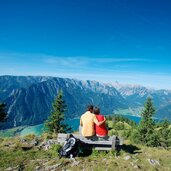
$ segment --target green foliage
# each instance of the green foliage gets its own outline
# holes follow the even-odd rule
[[[146,103],[145,101],[144,109],[141,115],[144,120],[146,120],[151,119],[151,118],[155,113],[155,109],[153,105],[152,98],[150,97],[148,97]]]
[[[92,152],[91,157],[102,158],[114,157],[116,155],[116,151],[100,151],[93,149]]]
[[[107,124],[109,131],[109,136],[114,135],[120,136],[125,138],[131,140],[132,143],[140,144],[153,147],[162,147],[166,148],[171,147],[171,123],[167,120],[166,120],[162,122],[155,122],[152,117],[155,113],[155,108],[153,105],[152,99],[148,96],[147,100],[144,105],[144,108],[141,114],[142,117],[140,122],[138,126],[135,122],[121,116],[116,115],[112,116],[107,116]]]
[[[133,121],[132,121],[129,119],[122,116],[116,115],[111,116],[111,115],[106,117],[107,119],[107,127],[109,131],[108,135],[110,136],[114,135],[119,136],[126,138],[129,138],[132,132],[132,129],[136,128],[137,124]]]
[[[66,109],[65,101],[63,99],[63,95],[62,90],[59,90],[59,92],[52,106],[53,106],[53,110],[52,110],[51,114],[48,119],[45,123],[45,127],[47,128],[48,132],[55,133],[65,133],[69,131],[71,131],[71,129],[66,123],[65,125],[64,119],[65,121],[64,114],[64,113]]]
[[[106,125],[108,129],[112,129],[114,126],[114,122],[111,120],[107,120]]]
[[[110,131],[109,129],[108,135],[110,136],[114,135],[118,136],[118,131],[114,130],[116,129],[111,129]]]
[[[142,144],[144,145],[151,146],[158,146],[158,142],[159,138],[154,129],[155,129],[155,123],[152,118],[153,114],[154,116],[155,110],[151,97],[148,97],[146,103],[145,101],[144,109],[141,114],[142,118],[137,129],[138,129],[138,134],[136,134],[137,135],[136,140],[137,141]],[[134,135],[135,136],[135,133]]]
[[[44,141],[45,140],[53,139],[53,134],[49,134],[48,132],[44,132],[41,136],[40,138]]]
[[[156,147],[162,147],[167,148],[171,146],[171,129],[169,129],[170,125],[170,122],[167,120],[164,121],[159,123],[154,123],[154,127],[157,129],[152,129],[154,131],[151,131],[146,128],[142,129],[142,125],[141,127],[139,126],[136,128],[131,130],[131,134],[128,137],[131,141],[138,144],[142,144],[147,146]],[[146,132],[146,134],[144,135],[142,134]],[[142,139],[143,137],[144,139],[144,140]],[[151,129],[151,127],[149,128]]]
[[[108,135],[110,136],[114,135],[119,136],[121,136],[125,138],[129,138],[131,134],[132,130],[133,129],[138,125],[133,121],[132,121],[129,119],[122,116],[116,115],[111,116],[111,115],[106,117],[107,119],[107,127],[109,131]]]
[[[116,129],[114,130],[124,130],[124,123],[122,122],[117,122],[119,123],[115,124],[114,128]]]
[[[78,157],[74,160],[67,159],[58,157],[58,150],[60,149],[60,145],[53,145],[49,150],[45,151],[36,147],[26,151],[24,151],[20,148],[15,150],[6,145],[10,143],[11,145],[16,143],[17,138],[15,137],[6,139],[0,138],[0,170],[22,170],[21,168],[26,171],[39,170],[86,170],[95,170],[99,171],[104,170],[121,170],[125,171],[130,170],[159,170],[157,171],[169,170],[171,169],[170,160],[171,149],[164,149],[152,148],[126,142],[125,143],[123,148],[117,151],[101,151],[93,150],[91,156],[90,154],[83,157]],[[154,165],[150,164],[147,160],[148,158],[154,160],[159,161],[160,164]],[[130,160],[125,160],[125,156],[130,156]],[[5,141],[7,142],[2,146],[2,143]],[[55,165],[57,168],[52,169]],[[137,166],[136,168],[133,166]]]
[[[140,136],[139,138],[140,135],[137,129],[133,129],[129,138],[131,141],[137,144],[141,143],[140,142],[139,139],[140,141]]]
[[[2,103],[0,103],[0,122],[2,122],[6,121],[7,117],[6,106],[6,104]]]
[[[29,141],[31,141],[35,139],[36,138],[35,134],[29,134],[25,136],[24,135],[24,140]]]
[[[146,144],[145,145],[153,147],[158,147],[160,143],[159,137],[157,132],[155,130],[153,133],[149,134],[149,136],[150,137],[146,138]]]
[[[96,157],[99,156],[99,151],[94,149],[93,148],[92,153],[91,155]]]
[[[61,145],[57,144],[54,144],[50,149],[48,152],[51,157],[57,157],[59,153],[58,153],[61,148]]]
[[[165,148],[166,148],[171,146],[171,129],[169,129],[170,124],[168,120],[164,120],[166,121],[163,121],[162,126],[160,130],[158,132],[160,139],[160,145]]]
[[[169,133],[168,129],[169,123],[163,123],[161,122],[155,123],[152,117],[155,113],[155,109],[153,105],[152,99],[149,96],[146,102],[145,101],[144,109],[142,112],[142,118],[137,128],[132,131],[130,138],[133,142],[142,144],[147,146],[156,147],[160,146],[164,147],[165,146],[169,146],[169,140],[168,142],[169,137]]]
[[[133,129],[129,129],[127,130],[123,130],[122,134],[121,135],[122,137],[127,138],[127,139],[131,136],[132,132]]]
[[[31,165],[31,162],[32,164],[34,160],[35,162],[33,163],[35,163],[37,159],[41,159],[48,158],[49,156],[49,152],[40,150],[32,149],[33,150],[24,151],[20,149],[15,150],[9,150],[0,149],[0,170],[5,170],[5,168],[12,167],[16,167],[18,168],[22,163],[24,164],[26,168],[25,170],[35,170],[35,165],[34,168],[30,169]],[[32,162],[29,161],[33,160],[32,161]],[[14,169],[17,170],[19,169]]]
[[[132,128],[128,123],[119,121],[119,122],[114,125],[114,128],[117,130],[128,130]]]
[[[111,126],[112,124],[113,122],[114,125],[119,122],[124,122],[128,124],[133,127],[135,127],[137,124],[133,121],[129,119],[122,116],[116,115],[112,115],[114,116],[108,116],[106,117],[110,124]],[[112,122],[111,124],[110,122]]]

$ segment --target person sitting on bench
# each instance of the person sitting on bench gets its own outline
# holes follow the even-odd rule
[[[95,132],[95,124],[99,126],[104,123],[106,119],[104,117],[104,120],[99,122],[96,117],[94,113],[93,115],[93,105],[89,105],[88,107],[87,105],[87,111],[81,116],[80,123],[81,128],[82,126],[82,131],[81,131],[83,136],[88,139],[92,139],[94,140],[96,139]]]
[[[95,125],[95,130],[96,136],[100,139],[108,139],[108,130],[107,130],[105,122],[102,123],[104,124],[99,125]],[[102,121],[104,121],[105,117],[101,114],[100,113],[100,108],[96,107],[94,107],[94,113],[96,117],[99,122]]]

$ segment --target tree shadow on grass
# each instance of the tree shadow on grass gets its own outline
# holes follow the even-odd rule
[[[141,149],[134,145],[128,144],[130,145],[123,144],[122,146],[118,147],[117,151],[118,149],[118,151],[122,150],[126,152],[132,154],[134,154],[143,153],[140,151]]]
[[[115,155],[118,156],[120,155],[121,150],[127,153],[134,154],[143,153],[140,151],[141,149],[134,145],[128,145],[124,144],[120,146],[117,146],[115,150]],[[79,155],[81,157],[86,157],[91,155],[93,150],[89,148],[90,149],[85,149],[81,152],[84,152]]]

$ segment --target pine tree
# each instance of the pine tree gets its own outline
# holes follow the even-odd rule
[[[155,123],[153,119],[152,118],[152,117],[155,113],[155,109],[153,105],[153,103],[151,97],[148,97],[146,103],[145,101],[144,109],[141,114],[142,117],[138,127],[138,131],[137,138],[138,142],[139,142],[145,145],[150,146],[157,146],[159,145],[158,136],[154,129],[155,127]]]
[[[64,112],[66,111],[66,107],[65,102],[63,99],[63,94],[62,90],[59,90],[59,92],[52,106],[53,108],[51,114],[48,118],[46,122],[45,121],[45,126],[49,132],[54,133],[65,133],[72,130],[71,129],[67,124],[65,124]]]
[[[6,106],[6,104],[2,103],[0,103],[0,122],[2,122],[6,121],[7,117]]]
[[[163,124],[160,130],[159,131],[160,141],[160,145],[165,148],[169,147],[170,145],[171,147],[171,129],[169,129],[170,122],[168,120],[164,120],[162,124]]]

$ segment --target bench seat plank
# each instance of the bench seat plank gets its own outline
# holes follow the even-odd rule
[[[79,139],[83,142],[87,144],[95,149],[100,150],[115,150],[116,146],[116,145],[122,145],[123,141],[120,137],[119,139],[119,144],[118,143],[117,141],[116,143],[116,136],[109,137],[109,139],[107,140],[93,140],[87,139],[81,135],[75,134],[71,134],[75,137]],[[62,144],[67,140],[65,139],[69,138],[69,134],[67,134],[59,133],[58,136],[58,140],[57,138],[58,143]]]

